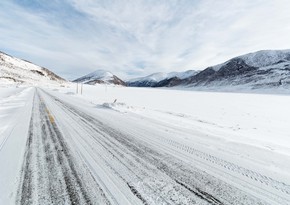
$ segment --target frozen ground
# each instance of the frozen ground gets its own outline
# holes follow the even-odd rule
[[[0,170],[0,204],[77,204],[233,204],[290,204],[290,125],[290,96],[286,95],[241,94],[235,93],[202,92],[156,89],[115,87],[102,85],[98,86],[83,86],[83,95],[75,94],[76,88],[72,84],[70,88],[39,89],[31,88],[0,89],[0,127],[1,131]]]

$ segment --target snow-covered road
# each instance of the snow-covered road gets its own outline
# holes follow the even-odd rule
[[[23,160],[19,179],[16,180],[17,186],[10,186],[12,190],[0,193],[9,193],[10,197],[0,197],[1,202],[13,202],[13,198],[19,204],[183,204],[290,204],[290,186],[286,177],[272,175],[271,166],[267,171],[267,159],[263,163],[257,159],[255,164],[253,160],[243,159],[233,151],[228,153],[220,146],[221,151],[217,151],[211,147],[217,144],[208,144],[216,141],[204,133],[182,128],[165,121],[134,113],[125,114],[101,107],[92,107],[92,104],[61,93],[44,89],[36,89],[30,88],[27,99],[31,99],[31,117],[26,136],[26,145],[22,142],[23,147],[22,156]],[[255,153],[259,156],[266,155],[271,160],[280,157],[279,153],[274,153],[270,156],[268,151],[250,148],[246,145],[239,144],[240,149],[248,149],[249,154]],[[199,141],[188,140],[194,134]],[[287,165],[281,166],[281,170],[287,170]]]
[[[32,115],[31,117],[25,155],[21,172],[20,186],[18,192],[17,203],[22,204],[101,204],[105,204],[107,201],[103,193],[98,185],[95,181],[90,172],[83,164],[77,163],[71,150],[68,146],[66,140],[56,125],[53,117],[40,96],[37,90],[34,95]]]

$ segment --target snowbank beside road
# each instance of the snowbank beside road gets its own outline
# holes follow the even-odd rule
[[[19,89],[12,89],[8,88],[0,91],[2,94],[5,93],[5,96],[10,96],[0,100],[0,168],[0,204],[14,204],[16,200],[14,200],[18,186],[18,180],[20,170],[22,163],[25,147],[29,125],[31,113],[32,102],[34,90],[33,88]]]

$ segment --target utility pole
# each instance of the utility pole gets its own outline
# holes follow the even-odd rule
[[[76,94],[78,94],[78,83],[75,85],[77,86],[76,89]]]
[[[83,92],[83,84],[81,84],[81,96]]]

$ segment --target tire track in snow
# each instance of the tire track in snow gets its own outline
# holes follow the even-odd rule
[[[90,124],[91,119],[86,119],[79,115],[81,113],[77,113],[76,112],[68,108],[64,110],[70,115],[72,115],[73,119],[78,121],[78,124],[82,127],[86,128],[87,134],[91,136],[98,144],[100,147],[97,148],[98,152],[91,153],[96,159],[96,155],[97,156],[102,159],[104,164],[110,168],[125,184],[134,195],[144,204],[151,204],[145,200],[136,189],[134,184],[130,181],[134,178],[141,182],[144,180],[144,173],[148,177],[148,167],[144,162],[140,167],[136,162],[140,163],[143,160],[128,152],[126,148],[120,148],[121,145],[116,141],[109,138],[98,130],[95,125]],[[164,198],[161,194],[159,196],[160,190],[155,187],[145,183],[141,185],[151,192],[157,199],[158,204],[173,204],[169,200]],[[85,150],[93,149],[91,150],[96,150],[96,144],[92,145],[90,141],[87,141],[86,137],[82,138],[87,146]],[[108,152],[111,157],[109,158],[104,157]],[[123,167],[117,167],[113,166],[117,163]],[[182,193],[180,193],[180,198],[182,198]],[[135,160],[128,159],[132,157]],[[63,104],[62,106],[68,106]],[[97,134],[100,137],[96,137]],[[188,203],[191,204],[196,204],[194,203]],[[128,158],[125,156],[130,156]],[[80,141],[77,142],[80,143]]]
[[[22,182],[20,190],[17,192],[21,192],[20,203],[21,204],[29,204],[32,197],[32,185],[31,187],[32,181],[32,171],[31,173],[32,168],[31,166],[32,150],[31,145],[32,147],[32,132],[30,132],[29,133],[28,138],[26,146],[25,159],[23,165],[23,170],[27,170],[23,172],[23,182]],[[32,131],[33,127],[33,115],[31,118],[30,126],[29,130],[31,130]]]
[[[64,137],[60,132],[51,115],[48,111],[44,103],[39,96],[38,92],[36,91],[34,99],[33,113],[31,117],[30,128],[26,147],[25,158],[23,164],[21,179],[21,183],[19,185],[17,200],[17,204],[100,204],[109,204],[109,203],[101,189],[97,184],[89,171],[78,162],[65,141]]]
[[[273,179],[272,178],[253,171],[242,167],[233,163],[229,162],[226,161],[209,154],[200,151],[194,148],[177,142],[172,140],[163,138],[159,138],[159,140],[161,140],[170,145],[177,148],[178,149],[186,152],[211,163],[219,166],[244,176],[252,180],[254,180],[271,187],[277,190],[287,194],[290,195],[290,185],[284,183]]]

